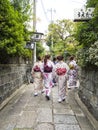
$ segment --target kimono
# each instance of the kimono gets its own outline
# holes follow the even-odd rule
[[[53,84],[53,77],[52,73],[54,66],[53,62],[51,60],[47,60],[46,66],[43,62],[42,68],[43,74],[44,85],[45,89],[45,94],[47,99],[49,100],[51,91]]]
[[[68,73],[68,88],[72,88],[76,86],[77,80],[77,73],[75,69],[70,69]]]
[[[58,101],[60,102],[65,100],[66,94],[67,80],[67,74],[69,70],[69,68],[67,64],[63,61],[59,61],[55,66],[54,70],[54,74],[56,77],[56,81],[58,84]]]
[[[70,69],[68,73],[68,88],[71,88],[76,87],[78,75],[78,67],[75,61],[73,59],[69,64]]]
[[[34,79],[34,96],[37,96],[40,90],[41,91],[43,88],[43,81],[41,69],[42,65],[42,63],[43,62],[39,61],[35,63],[32,69],[32,75]]]

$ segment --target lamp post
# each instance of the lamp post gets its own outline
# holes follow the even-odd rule
[[[42,35],[45,35],[43,33],[37,32],[36,31],[36,1],[38,0],[33,0],[33,33],[31,37],[31,41],[33,42],[34,46],[34,53],[32,55],[32,63],[35,63],[36,61],[36,42],[39,42],[41,39]]]
[[[34,60],[32,57],[32,63],[35,63],[36,61],[36,43],[40,41],[42,38],[42,36],[45,34],[38,32],[33,32],[32,36],[31,37],[31,41],[34,45],[34,51],[33,56],[34,54]]]
[[[33,0],[33,31],[36,31],[36,0]],[[36,38],[36,34],[35,33],[32,37],[31,35],[31,40],[33,41],[34,47],[34,53],[32,53],[32,64],[33,63],[37,62],[36,61],[36,41],[33,40]],[[34,58],[33,57],[34,54]],[[34,59],[34,62],[33,60]]]
[[[36,31],[36,0],[33,0],[33,32],[31,36],[31,41],[30,41],[26,44],[25,48],[33,50],[32,51],[32,63],[33,65],[36,61],[36,42],[39,42],[41,39],[42,35],[45,35],[43,33],[37,32]]]

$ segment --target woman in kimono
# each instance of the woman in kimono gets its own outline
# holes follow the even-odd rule
[[[73,56],[71,56],[70,59],[69,65],[70,69],[68,73],[68,87],[69,89],[72,88],[76,87],[78,75],[78,67],[76,63],[76,61],[75,61]]]
[[[67,82],[67,74],[69,70],[69,66],[63,61],[63,56],[58,56],[57,58],[58,62],[55,66],[54,71],[54,75],[56,75],[58,86],[58,101],[59,103],[65,100],[66,96],[66,92]]]
[[[31,71],[32,75],[33,79],[34,77],[34,96],[38,96],[38,94],[41,90],[42,92],[43,86],[43,81],[41,67],[42,69],[42,62],[40,57],[38,57],[37,60],[36,64],[35,62],[33,68],[32,69],[32,73]]]
[[[47,101],[48,100],[50,100],[51,88],[52,90],[53,84],[53,77],[52,73],[54,66],[53,62],[50,60],[50,55],[46,55],[44,59],[43,65],[42,66],[43,76],[45,91],[44,90]]]

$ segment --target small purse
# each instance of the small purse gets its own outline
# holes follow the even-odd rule
[[[33,77],[30,78],[30,83],[33,83],[34,81]]]

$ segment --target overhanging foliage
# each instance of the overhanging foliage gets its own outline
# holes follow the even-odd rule
[[[87,7],[93,7],[95,8],[94,13],[94,17],[88,22],[79,23],[77,24],[77,28],[76,39],[77,39],[79,43],[80,49],[77,54],[78,63],[82,66],[88,66],[86,65],[91,64],[97,66],[98,66],[98,56],[97,58],[98,53],[97,55],[98,49],[98,44],[97,46],[98,42],[97,43],[98,39],[98,1],[96,0],[88,0],[87,3]]]

